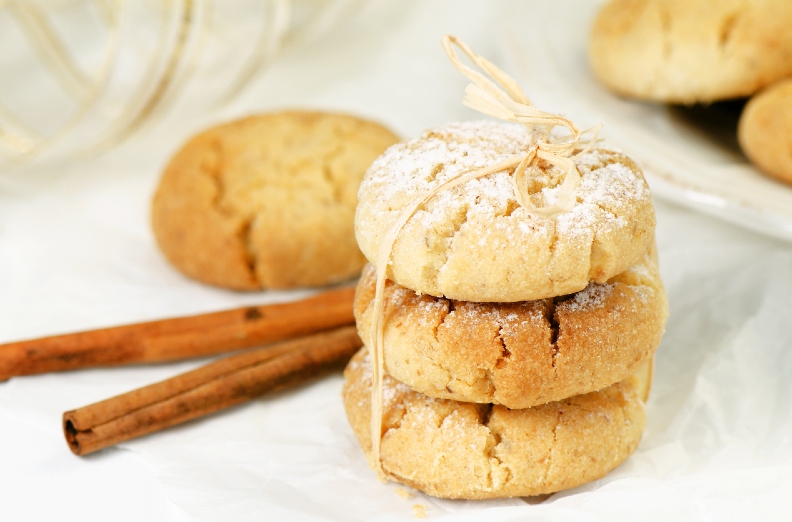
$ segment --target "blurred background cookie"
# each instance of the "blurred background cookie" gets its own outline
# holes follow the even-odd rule
[[[365,261],[355,242],[353,220],[359,183],[372,161],[399,138],[378,124],[347,115],[295,111],[253,116],[212,128],[191,139],[174,156],[165,170],[153,200],[152,227],[159,246],[169,261],[184,274],[205,283],[242,290],[320,286],[352,278],[358,274]]]
[[[743,151],[756,166],[764,172],[782,181],[792,184],[792,78],[770,86],[750,99],[741,116],[738,127],[738,140]]]
[[[619,94],[642,99],[687,104],[748,96],[762,88],[792,73],[792,3],[788,0],[613,0],[604,6],[596,17],[590,38],[589,55],[593,71],[601,82]]]

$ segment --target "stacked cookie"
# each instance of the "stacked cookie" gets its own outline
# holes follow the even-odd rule
[[[668,309],[653,250],[654,216],[651,196],[639,168],[623,153],[595,148],[573,157],[581,178],[571,210],[553,217],[540,217],[518,204],[510,169],[494,173],[438,193],[412,214],[398,233],[387,266],[382,317],[385,378],[373,385],[382,387],[382,424],[379,454],[372,452],[372,372],[370,356],[376,273],[372,264],[365,269],[356,294],[355,312],[361,337],[367,345],[347,366],[344,400],[348,418],[371,465],[390,478],[436,496],[451,498],[486,498],[548,494],[599,478],[623,461],[637,447],[642,431],[652,358],[663,331]],[[421,137],[392,146],[370,167],[360,188],[355,233],[362,251],[371,263],[377,259],[380,246],[406,206],[431,189],[464,172],[496,164],[525,151],[535,142],[525,126],[490,122],[468,122],[426,131]],[[541,160],[530,176],[530,199],[538,208],[553,203],[566,172]]]

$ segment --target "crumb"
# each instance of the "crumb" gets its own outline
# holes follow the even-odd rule
[[[398,487],[393,491],[400,497],[405,500],[413,497],[414,495],[413,493],[403,488],[399,487]]]
[[[426,509],[426,505],[420,504],[413,505],[414,518],[420,519],[421,518],[427,518]]]

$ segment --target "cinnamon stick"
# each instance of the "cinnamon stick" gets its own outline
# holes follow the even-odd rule
[[[87,406],[63,414],[64,433],[71,451],[77,455],[86,455],[115,444],[167,428],[251,399],[264,393],[296,384],[320,373],[336,364],[347,361],[362,344],[353,325],[331,330],[224,358],[187,373]]]
[[[354,323],[353,310],[354,288],[344,288],[325,292],[303,300],[290,303],[243,307],[227,311],[120,326],[0,345],[0,381],[16,376],[101,366],[112,366],[133,363],[157,362],[189,358],[230,351],[282,340],[338,326]]]

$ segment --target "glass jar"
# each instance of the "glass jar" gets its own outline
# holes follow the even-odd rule
[[[357,1],[353,0],[8,0],[0,3],[0,169],[36,158],[66,156],[99,151],[117,144],[167,114],[176,116],[184,111],[208,110],[233,98],[248,82],[271,61],[283,45],[312,39],[341,19]]]

